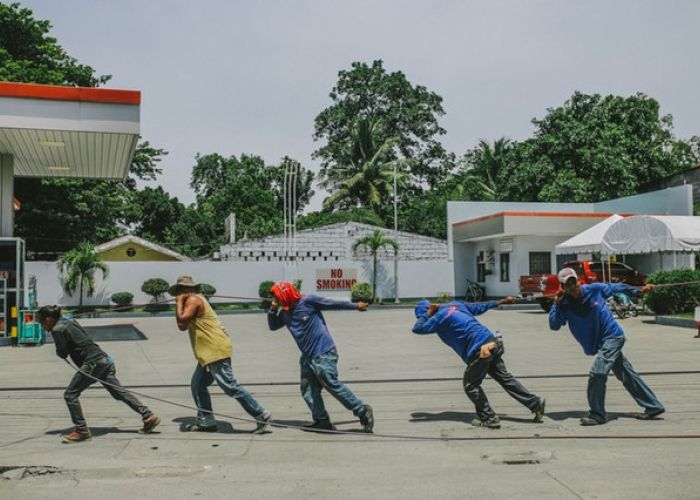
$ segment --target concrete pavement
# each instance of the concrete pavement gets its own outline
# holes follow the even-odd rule
[[[191,498],[199,496],[236,496],[244,498],[579,498],[700,498],[697,458],[700,449],[699,340],[693,338],[694,330],[650,324],[648,316],[621,322],[629,339],[624,351],[633,364],[668,408],[663,420],[643,422],[629,416],[639,409],[614,376],[608,382],[607,409],[615,419],[602,427],[580,427],[578,419],[586,413],[586,377],[590,362],[567,331],[549,332],[544,312],[492,310],[481,317],[485,324],[504,333],[507,366],[530,390],[547,398],[547,415],[543,424],[532,424],[530,412],[508,397],[492,380],[485,383],[486,392],[504,424],[501,430],[472,428],[473,408],[461,389],[462,361],[435,336],[417,336],[410,333],[413,318],[410,310],[326,313],[326,317],[339,347],[341,379],[376,411],[375,433],[405,436],[399,439],[357,433],[328,436],[281,428],[257,437],[250,434],[253,423],[220,418],[222,433],[204,435],[179,432],[179,425],[193,417],[192,410],[144,399],[164,420],[156,434],[138,435],[139,417],[100,387],[87,390],[80,399],[95,437],[88,443],[61,445],[58,436],[71,425],[61,394],[73,371],[53,353],[53,345],[31,348],[1,348],[0,467],[6,470],[19,466],[51,466],[26,470],[21,478],[0,480],[0,498]],[[292,424],[309,422],[309,412],[298,392],[298,350],[286,330],[268,332],[263,314],[222,316],[234,344],[233,364],[235,374],[273,414],[275,421]],[[85,325],[132,321],[148,336],[148,341],[104,342],[101,347],[115,358],[121,383],[148,394],[191,406],[189,379],[195,364],[186,335],[177,331],[172,318],[84,320]],[[326,395],[330,415],[340,430],[359,431],[360,425],[351,414]],[[243,419],[247,417],[239,405],[212,387],[214,410]]]

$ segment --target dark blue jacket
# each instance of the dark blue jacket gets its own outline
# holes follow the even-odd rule
[[[580,344],[587,355],[595,355],[605,340],[625,335],[623,330],[614,318],[610,309],[606,304],[606,299],[616,293],[624,293],[634,296],[638,295],[638,289],[621,283],[615,284],[596,283],[588,285],[581,285],[581,300],[576,300],[572,297],[565,295],[560,304],[553,304],[549,314],[549,322],[551,330],[558,330],[567,323],[572,334]]]
[[[428,301],[420,301],[415,309],[417,320],[413,327],[413,333],[420,334],[437,333],[443,342],[449,346],[467,363],[474,353],[483,345],[495,339],[494,335],[474,317],[483,313],[497,306],[495,301],[479,303],[474,303],[455,301],[442,305],[435,314],[429,317],[427,315]]]
[[[342,301],[311,295],[306,295],[301,298],[289,312],[281,310],[276,311],[270,310],[267,315],[269,329],[274,330],[287,326],[303,356],[314,357],[329,351],[335,346],[321,311],[326,310],[358,310],[358,304],[346,301]]]

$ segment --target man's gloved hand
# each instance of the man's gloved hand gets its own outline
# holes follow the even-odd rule
[[[491,341],[481,346],[480,351],[480,358],[484,359],[487,358],[491,357],[492,353],[492,352],[496,347],[497,346],[496,342]]]
[[[428,316],[431,316],[435,314],[439,308],[439,304],[432,303],[428,308]]]

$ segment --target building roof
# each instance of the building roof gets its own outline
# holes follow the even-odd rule
[[[579,233],[611,215],[610,213],[543,212],[528,212],[506,211],[457,222],[452,224],[453,240],[457,242],[475,241],[497,237],[503,237],[523,235],[554,236],[568,236]]]
[[[140,132],[140,91],[97,88],[87,88],[5,82],[0,82],[0,154],[9,154],[13,156],[15,176],[38,177],[64,177],[124,179],[128,173]]]
[[[125,244],[132,243],[137,244],[154,251],[168,256],[181,261],[190,261],[191,259],[172,250],[134,235],[125,235],[96,246],[94,250],[98,253],[102,253]]]

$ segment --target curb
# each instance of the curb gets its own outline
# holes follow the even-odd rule
[[[681,327],[690,328],[694,329],[698,328],[697,323],[692,319],[680,318],[668,316],[655,316],[655,322],[661,325]]]

